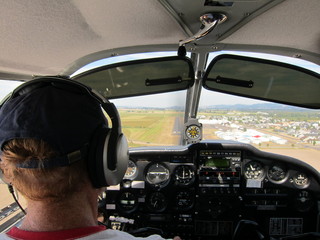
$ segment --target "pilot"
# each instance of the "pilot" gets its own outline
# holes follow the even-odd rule
[[[164,238],[155,234],[145,238],[137,238],[125,232],[109,229],[103,225],[99,225],[97,220],[98,212],[98,197],[106,186],[120,182],[125,172],[128,155],[128,151],[125,138],[121,132],[120,122],[117,122],[117,113],[114,109],[110,111],[113,105],[87,87],[69,80],[53,77],[48,77],[30,81],[18,87],[8,99],[0,107],[0,136],[1,158],[0,166],[3,176],[3,181],[13,186],[25,197],[27,205],[26,214],[20,226],[11,228],[7,233],[0,234],[0,239],[100,239],[136,239],[159,240]],[[105,115],[108,114],[112,122],[112,129],[108,125],[108,120]],[[173,240],[180,240],[178,236]]]

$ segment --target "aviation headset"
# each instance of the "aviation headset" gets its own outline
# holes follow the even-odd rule
[[[0,106],[0,110],[10,100],[22,95],[30,93],[36,89],[46,86],[53,86],[67,91],[78,92],[85,94],[94,100],[102,109],[106,112],[111,120],[112,128],[109,128],[107,125],[99,127],[93,132],[85,152],[81,150],[56,158],[46,159],[44,163],[44,168],[56,167],[69,165],[81,158],[86,158],[89,177],[94,187],[98,188],[104,186],[115,185],[120,183],[126,171],[129,157],[128,152],[128,144],[126,138],[122,132],[120,120],[118,112],[114,104],[110,102],[95,91],[87,86],[78,82],[62,77],[41,77],[27,82],[21,85],[14,90],[10,96],[8,96]],[[27,165],[17,165],[17,167],[26,168],[38,168],[38,160],[31,161],[27,161]]]

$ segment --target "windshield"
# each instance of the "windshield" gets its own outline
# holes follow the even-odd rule
[[[202,88],[202,90],[197,118],[203,127],[203,140],[231,140],[249,144],[263,151],[272,152],[297,158],[307,162],[320,170],[320,165],[317,160],[320,158],[320,110],[309,110],[304,108],[294,107],[225,94],[212,92]],[[164,146],[181,145],[182,141],[181,136],[184,130],[184,114],[186,91],[170,93],[150,95],[141,97],[135,97],[112,100],[119,110],[121,118],[123,131],[128,139],[130,147],[153,146]]]
[[[319,170],[320,170],[320,165],[318,161],[320,157],[320,110],[310,110],[303,108],[289,106],[261,101],[219,93],[215,93],[207,90],[203,90],[200,102],[199,111],[197,117],[202,124],[203,128],[203,139],[207,139],[231,140],[249,144],[261,150],[294,157],[307,162]]]
[[[198,111],[197,118],[203,127],[203,140],[232,140],[250,144],[261,150],[291,156],[309,162],[316,162],[320,154],[320,111],[278,104],[220,93],[202,89]],[[128,139],[130,147],[153,146],[170,146],[183,144],[184,122],[187,91],[183,90],[175,92],[123,98],[112,99],[119,111],[121,118],[123,131]],[[146,57],[155,57],[174,56],[177,52],[163,52],[157,53],[139,54],[115,57],[108,60],[102,60],[90,66],[97,66],[119,62],[126,60],[134,60]],[[288,62],[290,58],[267,54],[256,54],[241,52],[223,51],[209,54],[207,66],[215,56],[227,53],[248,56],[262,57],[268,59]],[[317,65],[298,59],[290,59],[291,63],[299,66],[303,66],[315,71],[319,70]]]
[[[127,138],[130,147],[148,146],[181,145],[181,134],[183,123],[184,111],[185,107],[186,91],[179,91],[171,93],[155,94],[146,96],[117,99],[111,100],[118,108],[121,119],[123,131]]]

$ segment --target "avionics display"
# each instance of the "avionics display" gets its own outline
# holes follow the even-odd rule
[[[221,150],[200,150],[199,154],[200,166],[203,168],[222,169],[233,168],[237,167],[240,163],[241,159],[241,152],[239,151]]]
[[[229,168],[230,166],[230,161],[229,159],[221,158],[213,158],[211,159],[206,159],[204,165],[204,166],[208,167],[223,168]]]
[[[240,188],[241,164],[241,151],[233,150],[200,150],[199,155],[199,186],[206,189],[203,191],[207,191],[206,187],[207,188],[221,188],[219,187]]]

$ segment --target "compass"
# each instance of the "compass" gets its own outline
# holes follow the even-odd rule
[[[187,127],[186,132],[186,136],[190,139],[198,139],[201,135],[201,131],[199,126],[195,125],[191,125]]]
[[[189,119],[187,123],[184,124],[184,128],[185,130],[184,134],[184,138],[187,142],[188,143],[196,143],[202,140],[202,124],[197,121],[199,120],[195,119]]]

